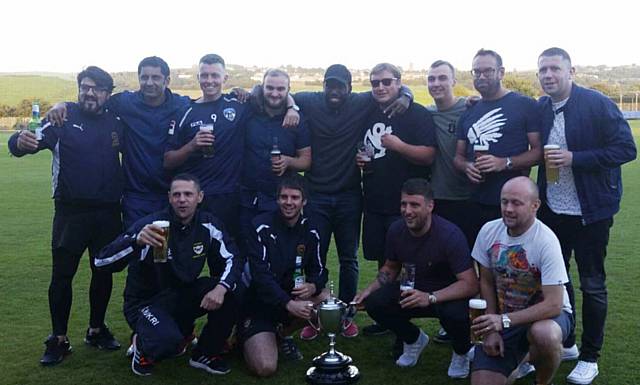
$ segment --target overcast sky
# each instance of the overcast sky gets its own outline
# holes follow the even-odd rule
[[[339,62],[353,68],[370,68],[378,62],[387,61],[404,67],[425,68],[436,59],[450,60],[458,69],[470,69],[472,56],[479,48],[494,49],[502,55],[506,69],[535,69],[537,55],[546,47],[559,46],[568,50],[577,65],[615,65],[640,63],[640,50],[637,43],[640,32],[640,0],[572,1],[555,0],[456,0],[440,1],[410,0],[371,1],[349,0],[246,0],[170,1],[126,0],[80,1],[2,0],[0,72],[48,71],[53,72],[77,72],[88,65],[98,65],[108,71],[135,71],[138,63],[144,56],[161,55],[173,68],[190,67],[205,53],[218,53],[230,64],[277,66],[288,64],[307,67],[323,67]]]

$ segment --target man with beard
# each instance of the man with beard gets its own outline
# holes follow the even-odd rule
[[[280,180],[297,172],[307,170],[311,163],[311,153],[309,133],[305,120],[301,121],[295,129],[288,129],[283,127],[288,100],[290,81],[287,73],[278,69],[270,69],[264,74],[262,86],[255,89],[255,93],[251,98],[252,115],[247,121],[245,127],[244,152],[242,167],[241,205],[240,216],[242,236],[245,240],[254,236],[255,229],[251,225],[251,220],[259,214],[276,210],[276,189]],[[292,105],[291,110],[298,107]]]
[[[468,216],[472,223],[473,242],[479,230],[486,222],[500,217],[500,191],[504,183],[511,178],[522,175],[528,175],[530,168],[542,158],[542,150],[535,100],[502,87],[501,83],[505,72],[500,55],[493,51],[481,49],[476,54],[472,63],[472,72],[475,88],[481,94],[481,99],[461,116],[458,125],[458,140],[454,162],[458,170],[464,172],[470,181],[476,185],[471,197],[473,207]]]
[[[607,305],[605,261],[610,229],[613,223],[613,216],[618,212],[622,195],[621,165],[636,158],[637,152],[629,125],[617,107],[610,99],[596,91],[586,89],[572,82],[575,72],[569,55],[565,50],[554,47],[544,51],[538,58],[538,76],[540,84],[547,95],[540,99],[543,143],[555,145],[559,148],[547,151],[547,163],[543,163],[538,178],[542,199],[541,220],[551,228],[559,238],[567,272],[573,252],[578,269],[581,290],[583,295],[582,310],[583,331],[579,353],[573,333],[565,344],[563,359],[579,359],[577,365],[567,378],[569,383],[590,384],[599,373],[597,362],[603,345]],[[547,165],[558,173],[557,183],[547,183]],[[567,286],[572,307],[575,311],[574,286],[569,282]]]
[[[309,171],[305,173],[310,191],[309,195],[310,209],[320,234],[321,244],[321,254],[325,261],[332,232],[334,235],[340,267],[339,280],[339,298],[348,304],[357,292],[358,272],[357,250],[359,242],[362,205],[361,176],[355,162],[356,148],[362,137],[362,129],[365,125],[365,119],[378,107],[370,92],[362,93],[352,93],[350,72],[344,65],[335,64],[327,68],[324,77],[323,92],[302,92],[294,95],[296,102],[301,108],[306,117],[311,135],[311,148],[314,158]],[[407,88],[403,87],[399,98],[383,111],[391,116],[404,112],[409,106],[412,96]],[[342,334],[348,337],[355,337],[358,333],[357,325],[352,322],[345,322]]]
[[[402,218],[393,223],[386,235],[385,263],[379,270],[376,280],[354,298],[355,302],[364,304],[369,315],[380,325],[393,331],[403,343],[403,351],[395,363],[402,368],[416,365],[420,355],[429,342],[428,336],[418,327],[411,322],[412,318],[426,317],[437,318],[451,337],[453,352],[448,374],[452,378],[464,378],[468,376],[471,348],[469,332],[468,299],[478,292],[478,284],[467,244],[460,229],[452,223],[432,213],[433,207],[433,193],[428,182],[421,178],[407,180],[402,186],[400,202]],[[405,264],[413,264],[415,269],[414,289],[401,290],[398,275]]]
[[[188,97],[172,93],[168,87],[170,82],[170,70],[168,64],[161,58],[154,56],[144,58],[138,65],[139,90],[135,92],[126,91],[112,95],[106,106],[118,115],[126,125],[123,147],[123,156],[122,160],[125,179],[125,184],[122,205],[124,226],[129,227],[138,219],[155,211],[160,210],[167,206],[168,178],[163,168],[163,156],[168,137],[175,127],[177,119],[191,101]],[[57,104],[48,114],[49,119],[61,127],[66,116],[65,104]]]
[[[112,273],[95,270],[95,260],[101,248],[116,237],[121,230],[120,206],[123,184],[123,178],[119,155],[121,148],[123,125],[118,117],[104,107],[113,89],[113,78],[99,67],[91,66],[78,74],[78,103],[68,102],[67,107],[67,119],[62,126],[54,126],[50,121],[44,120],[41,129],[41,140],[28,131],[20,131],[9,138],[9,148],[12,154],[19,157],[46,149],[52,150],[52,180],[55,209],[52,232],[52,273],[48,296],[53,331],[45,342],[46,350],[40,361],[42,365],[53,365],[62,361],[71,351],[71,345],[66,335],[72,300],[72,281],[83,253],[88,248],[92,273],[89,293],[90,303],[90,319],[85,341],[89,345],[104,349],[113,350],[121,347],[104,323],[105,316],[112,289]]]

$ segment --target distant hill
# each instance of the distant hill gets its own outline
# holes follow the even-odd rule
[[[76,84],[75,80],[65,80],[58,76],[18,75],[4,75],[0,77],[0,105],[6,105],[13,106],[18,105],[23,99],[38,99],[44,101],[76,100],[77,96]]]

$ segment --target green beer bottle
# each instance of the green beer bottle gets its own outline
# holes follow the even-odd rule
[[[28,130],[35,134],[37,140],[41,140],[42,138],[41,126],[40,111],[39,104],[37,100],[32,103],[32,116],[28,123]]]
[[[297,251],[295,261],[295,268],[293,276],[294,280],[294,288],[299,288],[305,283],[305,279],[303,269],[303,262],[302,262],[305,246],[301,244],[297,246],[296,251]]]

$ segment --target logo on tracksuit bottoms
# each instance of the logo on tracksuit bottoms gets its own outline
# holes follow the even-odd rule
[[[223,110],[223,116],[228,120],[232,122],[233,122],[236,116],[236,110],[233,108],[227,108]]]
[[[152,326],[157,326],[160,322],[158,318],[150,311],[148,306],[145,307],[141,309],[141,313],[145,319],[146,319],[150,322]]]

